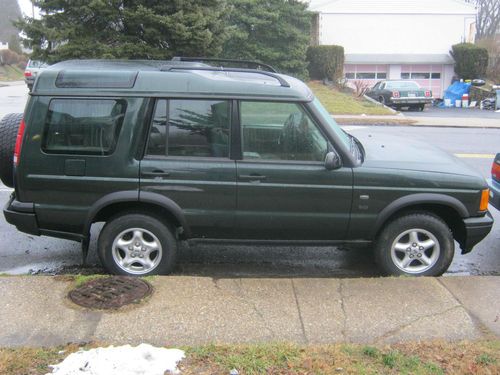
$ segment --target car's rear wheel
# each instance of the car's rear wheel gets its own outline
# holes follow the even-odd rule
[[[109,272],[115,274],[133,276],[142,276],[164,274],[171,273],[175,265],[177,249],[177,243],[171,229],[156,217],[140,213],[131,213],[118,216],[110,220],[101,231],[98,242],[98,254],[101,261]]]
[[[417,213],[399,217],[392,221],[383,229],[378,238],[375,249],[377,262],[385,273],[392,275],[425,276],[437,276],[443,274],[448,268],[453,258],[454,252],[454,243],[451,231],[445,222],[438,217],[428,213]]]
[[[3,183],[4,184],[9,187],[13,187],[13,158],[17,135],[20,124],[23,117],[23,113],[12,113],[4,116],[0,123],[0,178]]]
[[[381,104],[386,105],[386,102],[384,96],[380,96],[378,99],[378,100]]]

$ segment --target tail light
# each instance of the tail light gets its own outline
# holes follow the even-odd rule
[[[497,181],[500,181],[500,155],[497,155],[492,165],[491,174],[493,179]]]
[[[30,71],[25,71],[24,74],[25,77],[31,77],[32,76],[32,72]]]
[[[18,131],[17,137],[16,138],[16,142],[14,150],[14,159],[13,157],[14,164],[16,167],[19,163],[21,153],[22,143],[22,142],[25,130],[25,124],[24,119],[22,119]]]
[[[432,96],[431,91],[425,91],[425,97],[431,97]]]
[[[392,94],[394,98],[399,98],[400,96],[400,92],[398,91],[393,91],[393,92]]]

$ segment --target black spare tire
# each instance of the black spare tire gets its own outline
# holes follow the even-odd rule
[[[23,115],[22,113],[12,113],[4,116],[0,123],[0,178],[3,183],[4,184],[9,187],[13,187],[13,157],[17,134]]]

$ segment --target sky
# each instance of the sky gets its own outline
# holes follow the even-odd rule
[[[23,14],[24,15],[26,15],[30,17],[32,16],[32,4],[30,0],[18,0],[18,3]],[[38,17],[39,15],[39,13],[38,8],[35,8],[35,16]]]

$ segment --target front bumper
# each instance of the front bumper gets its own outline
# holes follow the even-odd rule
[[[492,206],[498,210],[500,210],[500,183],[490,179],[487,180],[489,187],[490,191],[489,196],[489,202]]]
[[[432,102],[433,100],[432,98],[424,97],[402,97],[398,98],[392,97],[390,99],[391,103],[396,104],[427,104]]]
[[[16,200],[13,194],[5,206],[3,211],[6,221],[11,224],[15,226],[19,231],[30,234],[36,235],[40,235],[40,232],[37,221],[33,203],[28,203],[20,202]]]
[[[494,221],[490,213],[488,211],[484,216],[480,217],[474,217],[468,218],[463,220],[465,228],[465,243],[461,243],[462,253],[464,254],[470,252],[476,244],[486,237],[491,230],[493,225]]]

